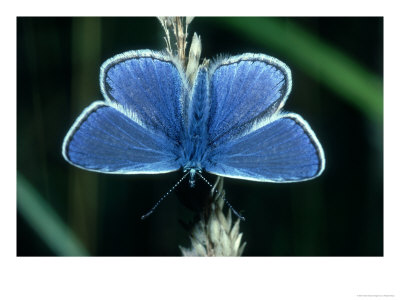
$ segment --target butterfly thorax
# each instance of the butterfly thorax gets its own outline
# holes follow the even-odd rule
[[[192,186],[194,183],[194,175],[197,171],[201,171],[203,168],[202,163],[206,157],[207,147],[209,142],[208,139],[207,122],[208,124],[209,109],[208,74],[205,68],[201,67],[198,72],[190,97],[187,114],[188,116],[187,120],[186,133],[182,145],[183,155],[182,166],[184,170],[190,170],[190,181]]]

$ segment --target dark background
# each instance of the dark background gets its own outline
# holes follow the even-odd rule
[[[220,54],[239,54],[244,52],[265,53],[284,61],[292,70],[294,87],[284,109],[298,113],[308,121],[318,137],[325,151],[327,163],[325,172],[317,179],[308,182],[285,184],[260,183],[230,179],[225,179],[225,187],[230,203],[248,218],[240,227],[247,245],[243,254],[249,256],[383,256],[383,18],[195,18],[189,28],[190,34],[196,32],[201,35],[203,44],[202,57],[212,58]],[[114,55],[128,50],[141,49],[159,50],[164,48],[162,28],[156,18],[17,18],[17,197],[18,201],[17,226],[17,256],[78,255],[84,253],[97,256],[151,256],[180,255],[178,245],[189,246],[188,234],[180,224],[180,220],[189,220],[194,216],[173,194],[163,201],[155,213],[144,222],[139,218],[183,175],[179,172],[161,175],[129,176],[91,173],[71,166],[62,158],[61,149],[63,138],[77,116],[93,101],[102,99],[98,81],[99,68],[102,62]],[[338,84],[333,78],[346,82],[353,66],[372,81],[364,81],[365,87],[351,83],[355,96]],[[69,252],[56,228],[63,228],[64,232],[77,236],[85,252]],[[292,38],[300,38],[315,52],[310,63],[303,60],[301,55],[307,55],[309,50],[292,43]],[[378,95],[373,100],[356,96],[357,90],[362,92],[372,87]],[[336,65],[333,56],[339,53],[345,68],[332,71]],[[200,184],[197,189],[208,189]]]

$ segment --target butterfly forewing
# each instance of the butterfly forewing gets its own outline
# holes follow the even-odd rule
[[[220,144],[236,136],[246,130],[257,120],[272,114],[282,107],[291,89],[291,74],[289,69],[285,64],[274,58],[260,54],[244,54],[215,62],[210,68],[210,94],[211,104],[209,124],[209,129],[210,141],[215,144]]]
[[[141,50],[139,51],[131,51],[120,54],[106,61],[101,67],[100,80],[101,88],[106,101],[118,103],[128,110],[134,112],[137,118],[150,129],[169,137],[173,140],[179,140],[183,131],[183,110],[187,88],[181,68],[173,60],[169,55],[148,50]]]

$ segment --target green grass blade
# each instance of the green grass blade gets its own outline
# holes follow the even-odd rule
[[[85,256],[90,255],[80,242],[75,235],[66,225],[55,212],[46,202],[31,184],[27,181],[25,177],[18,172],[17,175],[17,204],[18,210],[25,219],[55,254],[63,256]]]
[[[262,45],[280,51],[288,57],[312,77],[325,85],[351,104],[364,113],[370,119],[376,122],[382,122],[383,118],[383,81],[375,74],[368,71],[356,61],[339,50],[328,44],[291,21],[287,21],[277,18],[222,18],[224,22],[248,38],[256,41]]]

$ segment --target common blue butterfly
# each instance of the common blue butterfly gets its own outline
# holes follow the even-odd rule
[[[190,172],[192,183],[196,172],[206,171],[221,176],[264,182],[294,182],[308,180],[319,176],[325,168],[324,152],[316,136],[306,121],[300,115],[281,111],[292,88],[291,71],[284,63],[275,58],[262,54],[245,54],[216,60],[208,66],[199,66],[193,85],[189,83],[180,61],[166,53],[146,50],[124,52],[109,59],[102,65],[100,73],[100,86],[105,101],[96,101],[86,108],[77,119],[65,137],[62,148],[63,157],[72,165],[88,170],[105,173],[128,174],[159,174],[182,169]]]

